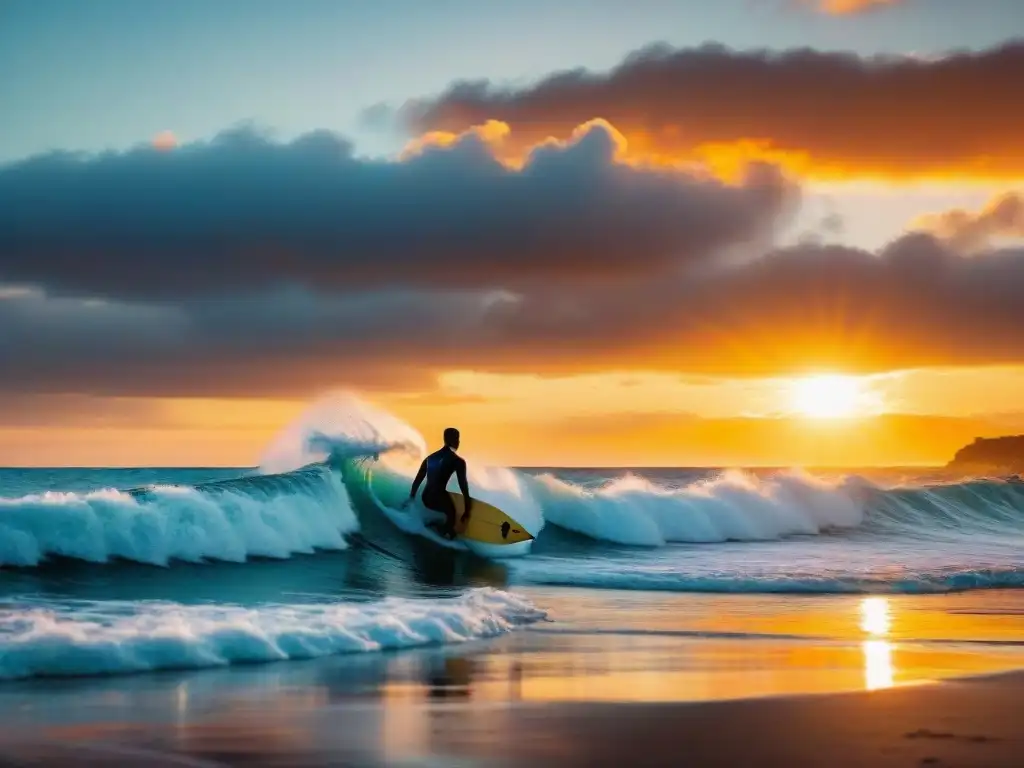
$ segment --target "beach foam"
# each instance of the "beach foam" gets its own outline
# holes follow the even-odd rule
[[[0,609],[0,679],[63,676],[122,674],[156,670],[215,667],[234,664],[312,658],[345,653],[358,653],[464,641],[495,636],[544,618],[544,614],[522,597],[484,587],[454,598],[434,599],[387,598],[375,603],[339,603],[246,607],[231,605],[190,605],[160,602],[77,602],[18,599],[16,608]]]

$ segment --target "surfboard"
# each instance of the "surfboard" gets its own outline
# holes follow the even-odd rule
[[[478,499],[474,499],[469,524],[461,523],[461,516],[464,509],[464,497],[459,493],[449,491],[457,512],[456,539],[449,539],[439,534],[446,517],[440,512],[427,509],[418,499],[412,507],[404,509],[395,509],[385,504],[378,498],[373,486],[373,471],[366,468],[366,489],[374,505],[397,527],[406,533],[423,537],[445,548],[464,551],[469,550],[484,558],[517,556],[527,553],[535,537],[524,529],[522,525],[496,507]]]
[[[497,507],[478,499],[473,499],[469,521],[465,523],[461,520],[465,505],[465,499],[461,493],[449,491],[450,496],[454,502],[457,514],[456,532],[460,538],[484,544],[498,545],[513,544],[533,540],[534,536],[525,530],[522,525]]]

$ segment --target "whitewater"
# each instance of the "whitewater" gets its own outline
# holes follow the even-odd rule
[[[682,468],[629,470],[488,467],[473,460],[470,438],[465,439],[473,494],[507,511],[537,537],[530,546],[498,559],[438,547],[421,525],[395,516],[430,440],[391,414],[346,394],[315,403],[265,448],[258,469],[0,470],[0,680],[189,669],[469,643],[536,628],[558,618],[531,597],[532,587],[550,586],[631,592],[745,594],[941,594],[1024,586],[1024,485],[996,478],[818,476],[799,471]]]

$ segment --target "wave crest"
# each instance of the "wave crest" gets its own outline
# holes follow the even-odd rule
[[[489,588],[480,588],[455,598],[425,599],[387,598],[375,603],[342,603],[246,607],[229,605],[187,605],[176,603],[55,602],[24,599],[17,610],[0,610],[0,679],[130,673],[159,670],[214,667],[241,663],[264,662],[458,642],[498,635],[543,618],[545,614],[521,597]]]
[[[171,560],[198,561],[207,560],[242,561],[251,556],[283,558],[295,553],[308,553],[318,549],[343,549],[346,545],[343,534],[356,528],[357,521],[346,491],[340,480],[325,468],[316,468],[275,483],[245,487],[246,479],[195,487],[171,486],[126,491],[107,489],[85,493],[50,492],[0,500],[0,565],[34,566],[49,556],[61,556],[96,562],[118,558],[166,566]]]
[[[426,452],[426,445],[422,435],[412,427],[385,410],[373,406],[350,393],[339,392],[325,396],[308,407],[276,436],[265,450],[260,463],[260,471],[265,474],[283,473],[326,460],[332,463],[396,450],[422,457]]]
[[[534,489],[548,522],[598,540],[627,545],[662,546],[670,542],[703,543],[770,540],[796,534],[815,534],[827,529],[857,527],[864,520],[864,506],[842,486],[795,472],[762,479],[735,470],[717,477],[676,488],[666,488],[633,474],[591,490],[546,474],[536,479]]]

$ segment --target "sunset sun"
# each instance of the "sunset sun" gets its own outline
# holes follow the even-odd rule
[[[816,375],[797,380],[791,389],[791,406],[793,410],[807,417],[824,419],[853,417],[860,414],[864,409],[865,394],[858,379],[850,376],[838,375]]]

